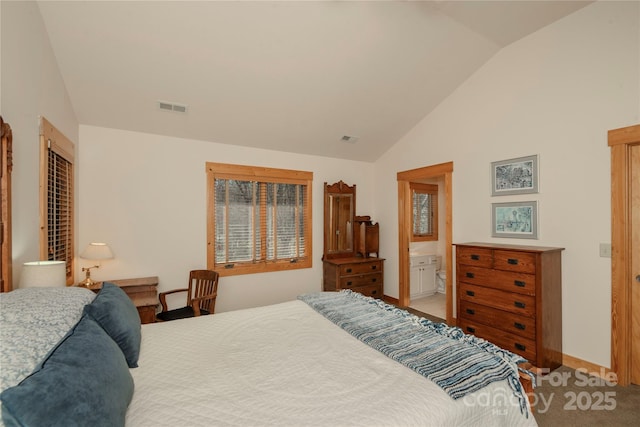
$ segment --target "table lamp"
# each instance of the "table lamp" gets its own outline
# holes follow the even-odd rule
[[[114,258],[113,257],[113,253],[106,243],[90,243],[84,251],[80,254],[80,258],[95,261],[100,261]],[[93,268],[100,268],[99,264],[89,267],[82,267],[82,272],[86,272],[86,276],[84,280],[78,284],[78,286],[85,287],[90,287],[95,283],[90,276],[90,270]]]
[[[35,287],[66,286],[66,265],[65,261],[54,261],[41,261],[27,262],[23,264],[19,285],[20,288]]]

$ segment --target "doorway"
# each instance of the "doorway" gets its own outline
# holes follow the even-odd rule
[[[640,251],[640,125],[608,131],[608,144],[611,148],[611,213],[612,226],[611,230],[612,240],[612,289],[611,356],[611,368],[617,375],[619,384],[624,386],[630,383],[640,384],[640,259],[637,255]]]
[[[398,301],[400,306],[407,307],[410,303],[410,249],[412,230],[412,203],[410,183],[423,183],[430,180],[443,178],[444,183],[444,190],[445,212],[444,218],[445,224],[445,253],[443,261],[446,266],[445,300],[446,306],[446,324],[455,325],[453,314],[452,259],[452,184],[453,162],[439,164],[397,173],[398,190],[399,260],[399,296]]]

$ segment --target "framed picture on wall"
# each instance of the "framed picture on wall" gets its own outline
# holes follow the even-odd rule
[[[492,196],[496,196],[516,194],[538,193],[538,155],[529,156],[499,161],[491,163],[492,185]]]
[[[492,203],[492,237],[518,238],[527,239],[538,239],[537,214],[538,206],[536,201],[525,201],[522,202]]]

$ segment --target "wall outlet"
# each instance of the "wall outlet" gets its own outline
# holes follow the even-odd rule
[[[599,248],[600,257],[602,257],[611,258],[612,254],[611,244],[607,243],[600,243]]]

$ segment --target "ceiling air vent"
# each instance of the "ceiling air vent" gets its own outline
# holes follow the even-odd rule
[[[179,104],[163,101],[158,101],[158,105],[160,110],[168,111],[172,111],[182,113],[186,113],[187,111],[187,106],[185,105]]]
[[[344,135],[341,139],[342,142],[353,143],[357,142],[357,141],[359,138],[355,136]]]

